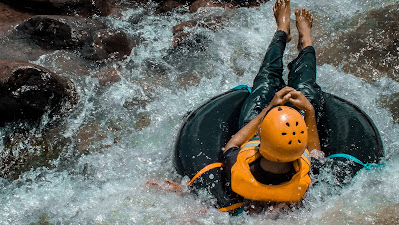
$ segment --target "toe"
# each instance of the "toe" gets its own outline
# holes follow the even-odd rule
[[[300,10],[301,9],[297,8],[295,10],[295,15],[298,16],[300,15]]]

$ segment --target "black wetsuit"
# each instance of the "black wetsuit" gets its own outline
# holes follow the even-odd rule
[[[277,92],[286,86],[286,85],[282,77],[283,75],[283,56],[286,45],[287,37],[286,33],[283,31],[277,31],[274,36],[268,48],[262,64],[258,73],[254,80],[253,85],[252,92],[247,98],[242,107],[239,122],[239,127],[241,128],[257,116],[263,109],[267,107]],[[316,57],[314,48],[312,46],[308,46],[301,51],[296,59],[289,63],[288,86],[300,91],[304,94],[314,107],[317,119],[320,117],[320,112],[322,111],[323,99],[320,86],[316,82]]]

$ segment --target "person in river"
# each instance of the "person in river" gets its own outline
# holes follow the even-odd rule
[[[260,69],[253,82],[253,91],[245,101],[241,111],[239,122],[240,129],[228,142],[225,146],[223,154],[224,170],[233,192],[251,201],[270,202],[296,202],[302,199],[311,181],[309,176],[310,164],[310,156],[321,158],[325,156],[321,151],[320,142],[317,127],[317,121],[324,103],[320,86],[316,82],[316,59],[311,32],[313,17],[308,9],[295,9],[296,26],[299,34],[299,39],[297,47],[299,52],[298,57],[289,63],[288,86],[285,85],[283,78],[283,55],[287,42],[291,41],[290,24],[290,0],[277,0],[273,8],[275,18],[277,25],[277,30],[268,48]]]

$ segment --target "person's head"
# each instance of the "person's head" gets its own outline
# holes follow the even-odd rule
[[[293,108],[286,106],[276,106],[268,112],[259,126],[260,145],[259,150],[260,154],[269,161],[280,162],[290,162],[300,158],[307,146],[308,133],[306,124],[301,114]]]

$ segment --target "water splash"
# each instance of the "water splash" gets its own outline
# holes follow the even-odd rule
[[[399,191],[395,182],[398,172],[398,125],[392,122],[392,114],[377,103],[382,96],[399,91],[399,84],[387,78],[380,79],[373,83],[367,83],[330,65],[318,66],[318,81],[324,90],[354,102],[372,118],[381,133],[389,160],[386,167],[373,171],[362,171],[347,188],[337,189],[326,182],[315,186],[309,191],[302,208],[289,213],[231,217],[207,206],[201,199],[209,199],[205,192],[199,197],[184,192],[179,194],[162,191],[146,185],[147,180],[174,180],[180,183],[181,179],[174,173],[172,161],[175,140],[185,115],[210,98],[240,84],[250,85],[275,30],[275,26],[271,8],[273,3],[269,2],[257,8],[228,11],[217,9],[213,12],[226,18],[224,29],[214,32],[201,28],[193,29],[194,34],[203,37],[202,48],[191,50],[187,48],[171,49],[172,27],[183,21],[195,18],[200,14],[189,15],[176,12],[169,15],[153,15],[143,8],[124,10],[121,17],[111,17],[103,19],[108,25],[124,30],[132,36],[139,34],[144,40],[125,61],[110,64],[120,68],[121,82],[101,88],[95,78],[78,76],[80,72],[66,73],[54,60],[54,56],[68,58],[70,53],[58,52],[43,56],[35,63],[48,67],[78,83],[81,100],[75,112],[68,119],[62,134],[73,139],[66,147],[64,159],[55,160],[53,169],[40,168],[25,173],[16,181],[0,180],[0,224],[24,224],[35,222],[86,224],[94,223],[115,224],[183,224],[188,223],[211,224],[256,224],[260,223],[281,224],[322,224],[375,223],[397,219]],[[292,2],[293,6],[308,7],[322,18],[329,18],[319,23],[325,26],[316,32],[332,29],[343,19],[349,19],[358,14],[391,3],[375,1],[360,2],[347,0],[332,1],[306,1]],[[92,142],[95,152],[75,157],[77,145],[76,135],[82,127],[93,122],[99,123],[97,133],[103,137]],[[134,128],[141,112],[149,117],[148,125],[138,129]],[[198,78],[196,85],[180,85],[184,77]],[[295,43],[289,43],[287,49],[287,59],[295,55]],[[98,69],[93,65],[88,73],[93,75]],[[323,179],[328,179],[328,172]]]

